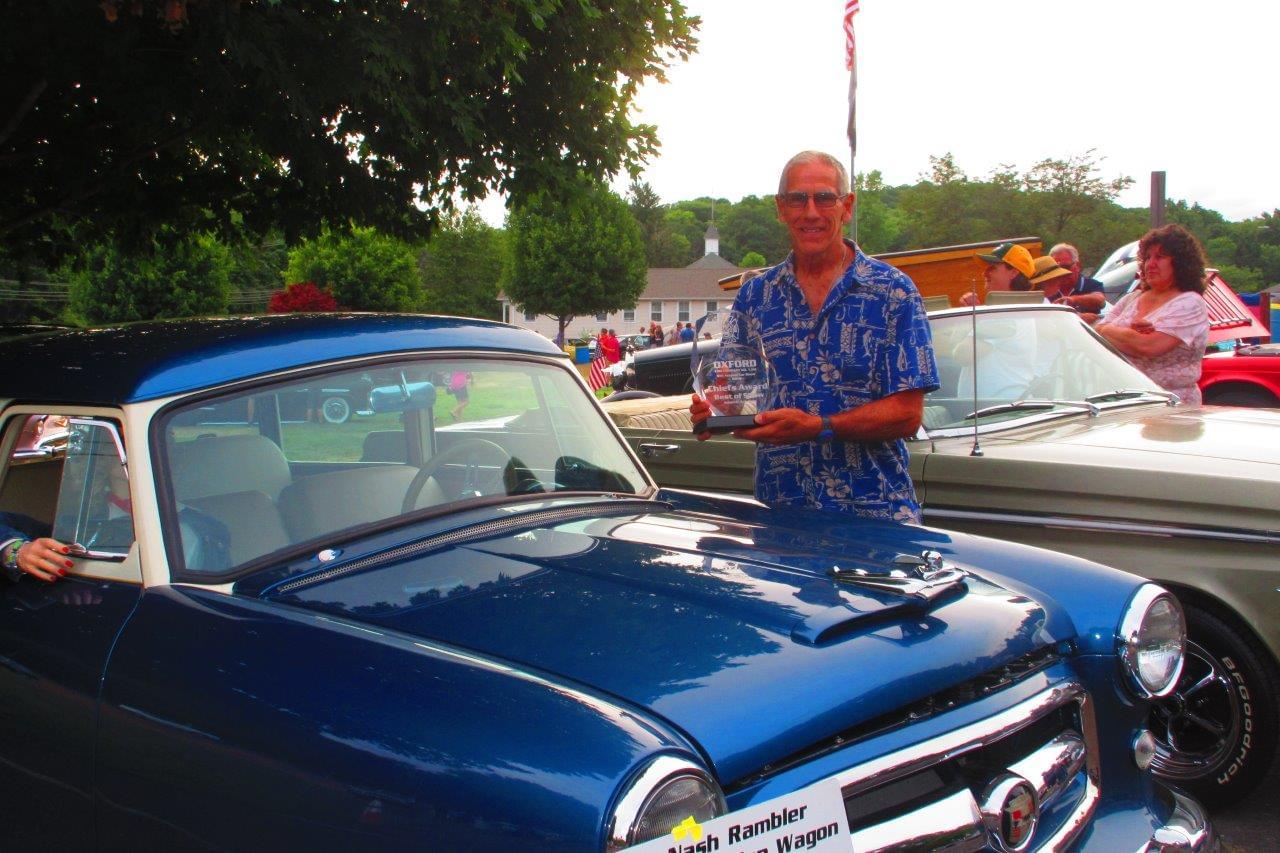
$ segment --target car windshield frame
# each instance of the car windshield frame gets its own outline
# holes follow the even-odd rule
[[[1170,395],[1133,365],[1071,309],[1058,306],[1034,305],[939,312],[929,316],[942,387],[926,395],[923,434],[931,438],[970,435],[974,433],[974,411],[983,414],[977,419],[978,433],[989,433],[1070,416],[1095,416],[1103,410],[1145,404],[1170,405]],[[975,326],[980,344],[975,365],[971,342]],[[972,381],[976,365],[978,381]]]
[[[571,367],[561,359],[513,353],[436,351],[351,360],[239,382],[183,397],[163,406],[152,420],[149,442],[171,580],[206,584],[229,583],[261,569],[409,523],[495,505],[529,504],[543,507],[549,499],[601,495],[648,498],[656,492],[655,484]],[[315,388],[344,387],[352,377],[364,377],[369,396],[349,423],[337,426],[315,417],[303,421],[281,419],[283,395]],[[285,540],[272,547],[237,549],[234,534],[236,512],[248,513],[255,504],[265,517],[276,511]],[[208,532],[210,518],[220,524],[213,539],[229,536],[228,557],[190,566],[183,555],[193,551],[183,538]],[[397,459],[369,456],[368,434],[396,432],[386,428],[398,420],[402,425]],[[294,447],[324,446],[325,431],[361,434],[362,455],[354,456],[350,436],[342,436],[341,448],[300,458]],[[369,510],[367,503],[385,504],[397,490],[417,489],[422,502],[409,511]],[[439,499],[440,477],[456,474],[464,468],[477,478],[464,493]],[[192,459],[217,459],[208,479],[225,481],[228,487],[190,485],[205,478],[199,467],[183,472]],[[465,443],[491,458],[475,458],[438,459]],[[320,519],[339,517],[334,503],[344,501],[355,522],[334,527]],[[230,487],[261,480],[276,471],[275,483],[252,489]],[[528,388],[504,388],[497,379],[528,378]],[[327,486],[290,488],[314,475]],[[241,465],[240,454],[218,455],[234,446],[252,451]],[[333,491],[350,482],[355,491],[333,498]],[[419,475],[436,460],[440,475]],[[452,420],[440,417],[441,410],[461,412]],[[383,382],[392,371],[402,374],[395,383]],[[232,409],[241,413],[239,422],[224,414]],[[466,383],[451,377],[466,373]]]

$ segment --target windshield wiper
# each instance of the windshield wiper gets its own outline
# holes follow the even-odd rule
[[[1113,391],[1091,395],[1085,398],[1090,402],[1098,402],[1106,400],[1117,400],[1148,396],[1157,397],[1164,400],[1169,405],[1173,405],[1180,401],[1177,395],[1172,392],[1162,390],[1134,389],[1118,389]]]
[[[987,407],[968,414],[962,419],[965,420],[1026,409],[1031,410],[1046,410],[1061,406],[1086,411],[1090,417],[1096,417],[1100,412],[1100,408],[1091,402],[1067,400],[1024,399]]]

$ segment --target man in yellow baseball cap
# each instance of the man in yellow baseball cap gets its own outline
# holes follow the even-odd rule
[[[990,254],[980,254],[976,256],[988,264],[984,272],[987,293],[994,291],[1027,291],[1031,289],[1030,278],[1035,275],[1035,267],[1031,254],[1024,246],[1010,242],[1000,243]],[[961,305],[976,305],[977,295],[971,292],[961,297]]]

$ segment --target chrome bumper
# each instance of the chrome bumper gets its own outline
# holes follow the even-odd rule
[[[1217,851],[1219,847],[1218,840],[1204,810],[1196,801],[1171,791],[1176,806],[1167,823],[1154,832],[1151,839],[1140,853],[1183,853],[1187,851],[1194,853]]]

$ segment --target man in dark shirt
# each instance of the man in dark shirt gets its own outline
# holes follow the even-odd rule
[[[1053,300],[1056,304],[1068,305],[1083,314],[1097,315],[1106,303],[1102,283],[1094,279],[1084,276],[1081,271],[1081,265],[1077,248],[1067,243],[1058,243],[1051,248],[1049,254],[1059,266],[1072,272],[1076,278],[1061,288],[1058,297]]]

